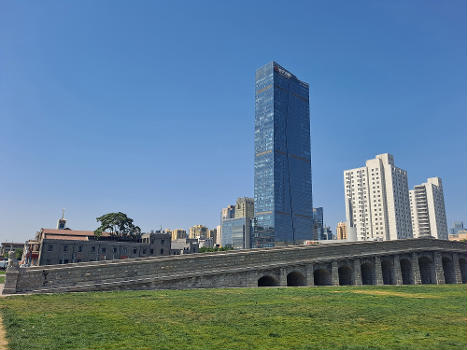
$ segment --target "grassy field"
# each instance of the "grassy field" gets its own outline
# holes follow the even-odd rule
[[[228,289],[206,289],[175,291],[144,291],[106,292],[0,297],[0,308],[11,349],[210,349],[405,349],[465,349],[467,342],[467,287],[463,285],[439,286],[349,287]]]
[[[0,284],[3,284],[5,281],[5,275],[6,271],[4,270],[0,270]]]

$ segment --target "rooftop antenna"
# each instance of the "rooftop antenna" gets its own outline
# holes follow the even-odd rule
[[[65,208],[62,208],[62,215],[61,219],[64,219]]]

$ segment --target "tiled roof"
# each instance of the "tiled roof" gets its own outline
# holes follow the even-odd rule
[[[51,239],[64,240],[83,241],[88,241],[88,236],[80,236],[66,235],[68,236],[62,235],[58,235],[46,234],[45,239]]]
[[[41,230],[43,234],[47,235],[48,236],[52,234],[52,235],[63,236],[61,235],[70,236],[94,236],[94,231],[74,230],[64,230],[54,229],[42,228]],[[102,236],[110,236],[110,233],[106,232],[102,233]]]

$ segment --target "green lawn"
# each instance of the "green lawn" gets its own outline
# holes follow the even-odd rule
[[[106,292],[0,297],[0,308],[11,349],[204,349],[272,349],[435,349],[465,349],[467,342],[467,287],[463,285],[447,285],[443,286],[275,288],[236,289],[205,289],[174,291],[142,291]]]
[[[5,281],[5,275],[6,271],[4,270],[0,270],[0,284],[3,284]]]

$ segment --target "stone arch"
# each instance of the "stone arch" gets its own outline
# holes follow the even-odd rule
[[[460,258],[459,261],[459,266],[461,274],[461,279],[462,283],[466,283],[467,279],[466,261],[464,258]]]
[[[353,283],[353,275],[352,270],[349,266],[345,265],[338,268],[339,284],[340,285],[352,285]]]
[[[279,281],[275,278],[269,275],[265,275],[258,279],[258,287],[273,286],[277,286],[279,285]]]
[[[331,285],[331,274],[328,269],[322,268],[321,268],[314,271],[314,284],[319,286],[320,285]]]
[[[455,284],[456,282],[455,270],[453,261],[449,258],[445,256],[443,257],[442,258],[442,264],[445,281],[446,284]]]
[[[365,262],[361,264],[361,269],[362,285],[375,285],[376,280],[375,275],[375,267],[373,263],[369,262]]]
[[[418,262],[420,271],[420,275],[421,283],[424,284],[435,284],[435,282],[436,284],[434,272],[435,274],[433,260],[426,256],[423,256],[418,259]]]
[[[287,276],[287,286],[304,286],[306,285],[305,278],[303,274],[297,271],[291,271]]]
[[[383,279],[383,284],[386,285],[391,285],[395,284],[394,278],[393,275],[393,262],[388,259],[382,259],[381,262],[382,275]]]
[[[400,263],[402,279],[402,283],[405,284],[413,284],[412,267],[411,261],[409,259],[405,258],[404,259],[400,259]]]

